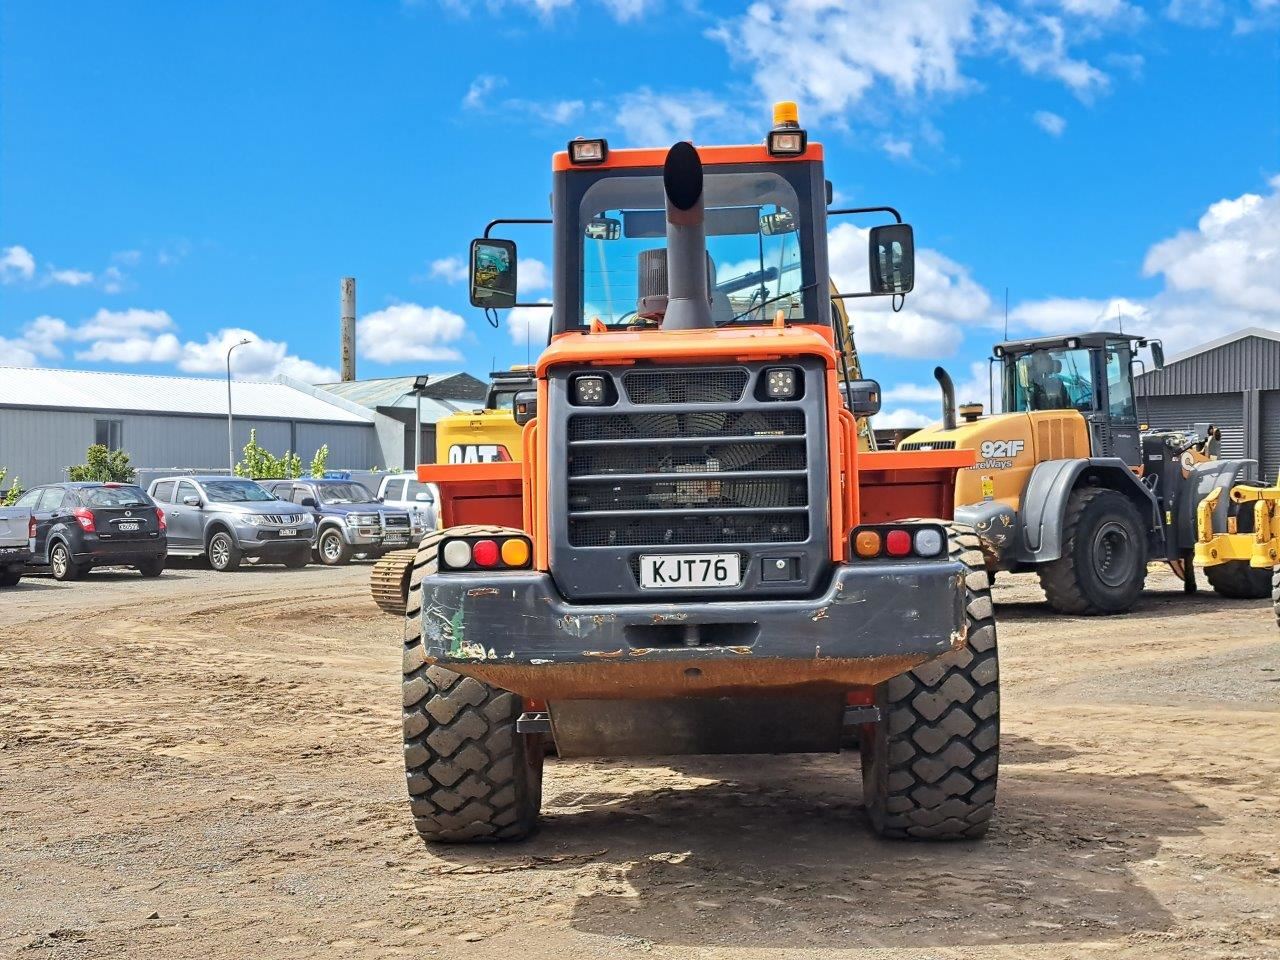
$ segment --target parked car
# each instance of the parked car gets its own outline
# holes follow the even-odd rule
[[[127,566],[136,569],[145,577],[158,577],[164,570],[167,550],[166,519],[164,512],[141,488],[133,484],[90,482],[68,482],[40,486],[26,492],[14,506],[30,511],[31,566],[49,568],[54,579],[61,581],[77,580],[95,566]]]
[[[423,532],[413,537],[412,543],[416,545],[425,533],[436,529],[438,525],[438,491],[434,484],[420,482],[412,472],[384,476],[379,485],[378,500],[388,506],[407,511]]]
[[[0,507],[0,587],[9,587],[17,585],[21,578],[24,568],[31,560],[32,514],[28,507]]]
[[[260,484],[248,479],[225,476],[186,476],[153,480],[149,489],[151,495],[167,512],[169,527],[169,553],[178,556],[204,556],[216,571],[236,570],[244,558],[283,564],[290,568],[302,568],[309,562],[316,529],[310,511],[278,500]]]
[[[338,479],[298,479],[263,482],[275,496],[311,510],[314,514],[317,526],[315,549],[317,560],[327,565],[346,564],[356,553],[378,558],[390,550],[408,547],[414,535],[421,539],[423,528],[404,510],[385,508],[360,482]]]

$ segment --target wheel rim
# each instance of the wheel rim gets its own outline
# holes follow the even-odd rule
[[[222,569],[227,565],[230,555],[230,545],[225,535],[219,533],[211,540],[209,551],[209,558],[211,563],[215,568]]]
[[[51,560],[52,571],[55,577],[59,579],[65,577],[68,567],[68,558],[65,550],[60,544],[54,548]]]
[[[325,535],[321,542],[321,551],[323,556],[326,561],[331,563],[335,562],[340,558],[341,552],[341,544],[337,535],[331,533]]]
[[[1094,536],[1092,546],[1093,566],[1100,580],[1109,587],[1119,587],[1125,585],[1132,575],[1136,549],[1129,531],[1124,525],[1116,521],[1109,521],[1099,527]]]

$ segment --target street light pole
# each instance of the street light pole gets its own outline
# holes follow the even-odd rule
[[[235,348],[251,343],[250,339],[243,339],[231,345],[227,352],[226,366],[227,374],[227,414],[229,470],[233,476],[236,461],[234,454],[233,425],[231,381],[231,355]]]
[[[422,423],[421,400],[430,378],[426,375],[420,375],[415,378],[411,392],[415,395],[416,403],[414,447],[414,469],[423,462],[421,454],[421,429]]]

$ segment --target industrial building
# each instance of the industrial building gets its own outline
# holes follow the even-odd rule
[[[435,462],[436,440],[435,424],[442,418],[461,412],[469,412],[483,407],[487,392],[486,383],[464,372],[448,372],[427,375],[425,386],[419,391],[415,390],[415,377],[394,377],[321,384],[319,388],[372,412],[398,421],[403,431],[403,466],[409,468],[415,464],[414,425],[420,414],[421,426],[421,462]]]
[[[1219,427],[1222,433],[1221,457],[1258,460],[1263,480],[1274,481],[1280,468],[1280,333],[1261,328],[1249,328],[1201,345],[1168,360],[1163,370],[1151,370],[1136,378],[1139,416],[1154,429],[1190,428],[1196,424],[1209,423]]]
[[[87,447],[96,443],[127,451],[133,465],[147,472],[176,470],[228,470],[228,387],[227,380],[0,366],[0,467],[8,467],[10,483],[17,476],[25,487],[66,479],[66,467],[84,462]],[[401,467],[404,445],[402,424],[375,411],[299,381],[279,377],[269,382],[232,380],[233,445],[237,460],[253,429],[259,442],[277,456],[290,449],[308,461],[319,447],[328,444],[330,468]]]

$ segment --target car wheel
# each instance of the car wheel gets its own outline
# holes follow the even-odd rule
[[[299,569],[307,566],[311,559],[311,551],[309,547],[304,547],[293,552],[287,555],[283,561],[284,566],[289,569]]]
[[[218,530],[210,538],[207,550],[207,554],[210,565],[214,570],[221,572],[228,572],[238,569],[241,559],[241,552],[233,537],[225,531]]]
[[[73,561],[69,550],[65,544],[60,541],[55,543],[50,552],[50,566],[52,575],[55,580],[63,582],[77,580],[83,575],[85,568]]]
[[[324,564],[330,566],[346,564],[351,559],[351,550],[339,530],[330,529],[321,533],[317,546],[317,551],[320,561]]]
[[[165,568],[166,562],[166,558],[159,558],[154,560],[139,564],[136,569],[145,578],[155,578],[160,576]]]
[[[20,581],[22,574],[20,570],[0,570],[0,587],[12,587],[17,585]]]

